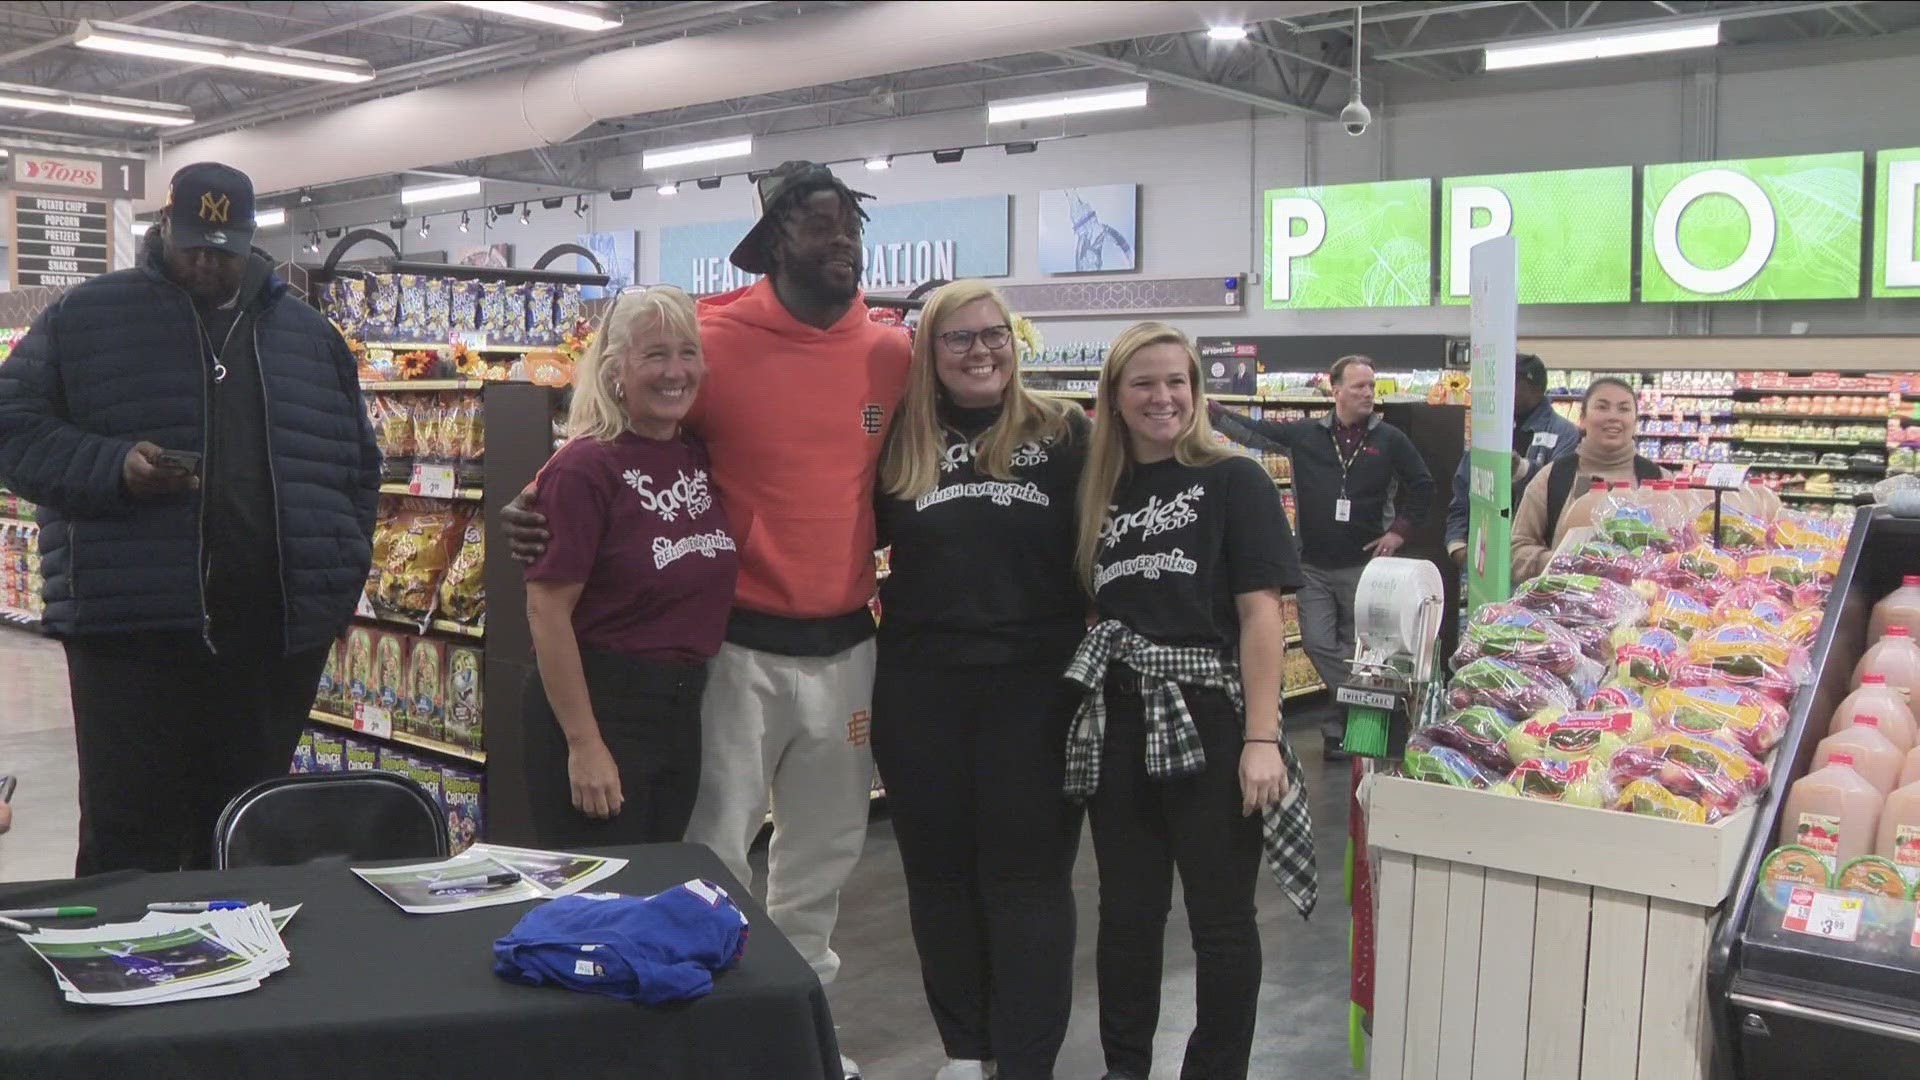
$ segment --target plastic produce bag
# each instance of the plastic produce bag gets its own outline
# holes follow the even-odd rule
[[[1646,711],[1647,699],[1641,688],[1616,678],[1597,689],[1580,704],[1583,711],[1613,711],[1623,709],[1637,711]]]
[[[1615,653],[1614,681],[1625,685],[1646,688],[1661,686],[1671,683],[1687,659],[1687,652],[1679,636],[1669,629],[1629,627],[1614,631]]]
[[[1417,736],[1437,745],[1449,747],[1466,755],[1482,766],[1504,773],[1511,769],[1513,762],[1506,748],[1505,739],[1517,722],[1498,709],[1485,706],[1475,706],[1451,713],[1438,722],[1420,730]]]
[[[1787,590],[1797,607],[1805,607],[1824,602],[1826,590],[1831,587],[1838,570],[1837,562],[1827,552],[1805,549],[1776,549],[1749,554],[1742,565],[1745,578],[1769,581]]]
[[[1657,690],[1650,696],[1648,708],[1658,726],[1686,734],[1703,736],[1734,743],[1757,757],[1763,756],[1777,744],[1784,733],[1789,717],[1786,706],[1754,690],[1722,686],[1700,686]]]
[[[1542,668],[1564,678],[1572,677],[1578,668],[1594,663],[1583,655],[1580,642],[1564,629],[1541,614],[1508,604],[1494,604],[1483,607],[1469,622],[1461,637],[1461,644],[1451,661],[1456,670],[1476,660],[1490,656]],[[1600,673],[1595,669],[1587,681],[1595,681]]]
[[[1795,511],[1783,511],[1771,525],[1769,540],[1775,547],[1786,549],[1815,550],[1836,559],[1845,548],[1851,531],[1851,522],[1836,520]]]
[[[1487,706],[1512,715],[1530,715],[1549,708],[1572,709],[1578,700],[1567,682],[1543,669],[1489,657],[1464,665],[1449,682],[1448,705],[1457,711],[1477,706]]]
[[[1547,710],[1512,728],[1506,739],[1506,748],[1512,759],[1592,760],[1604,767],[1620,749],[1653,735],[1653,722],[1646,713],[1626,710],[1610,712],[1562,712]]]
[[[1611,806],[1614,810],[1704,825],[1709,819],[1708,808],[1699,801],[1674,794],[1652,779],[1642,778],[1633,780],[1621,787]]]
[[[1688,663],[1677,675],[1675,683],[1685,686],[1709,686],[1718,681],[1729,685],[1754,689],[1782,703],[1789,700],[1806,676],[1808,664],[1806,654],[1779,635],[1753,626],[1736,624],[1721,626],[1692,640],[1688,646]]]
[[[1615,786],[1624,786],[1638,779],[1654,780],[1671,793],[1701,803],[1710,822],[1731,812],[1766,789],[1769,778],[1766,767],[1740,747],[1715,739],[1666,730],[1616,753],[1610,763],[1610,777]]]
[[[1696,541],[1684,508],[1677,498],[1643,489],[1610,492],[1599,499],[1594,511],[1594,529],[1596,535],[1620,546],[1635,555],[1655,554],[1682,550]]]
[[[1515,592],[1513,604],[1546,615],[1562,625],[1571,628],[1576,625],[1618,627],[1644,621],[1648,604],[1631,589],[1613,581],[1589,575],[1546,574],[1528,581]]]
[[[1530,760],[1519,763],[1507,780],[1490,789],[1495,793],[1598,808],[1605,806],[1613,797],[1612,788],[1604,772],[1587,759],[1569,761],[1557,760]]]
[[[1667,553],[1654,558],[1645,569],[1648,578],[1663,586],[1706,601],[1718,597],[1736,585],[1742,578],[1741,560],[1702,544],[1684,551]]]
[[[1403,773],[1411,779],[1485,791],[1503,779],[1504,772],[1489,770],[1458,749],[1437,743],[1425,737],[1425,733],[1408,740],[1403,759]]]
[[[1591,536],[1578,541],[1568,540],[1552,557],[1546,567],[1546,573],[1561,575],[1588,575],[1609,579],[1623,585],[1631,584],[1637,575],[1634,557],[1623,547],[1608,540]]]

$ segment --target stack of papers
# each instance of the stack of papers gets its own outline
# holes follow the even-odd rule
[[[354,873],[409,914],[428,914],[458,911],[544,899],[577,893],[620,872],[628,863],[623,859],[519,848],[478,842],[458,857],[434,862],[373,869],[353,869]]]
[[[67,1000],[79,1004],[126,1006],[225,996],[255,990],[265,978],[290,966],[290,955],[279,934],[300,907],[276,911],[261,903],[243,909],[187,914],[150,913],[138,923],[122,923],[77,930],[43,929],[20,938],[52,967]]]

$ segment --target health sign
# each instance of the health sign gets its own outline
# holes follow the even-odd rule
[[[1441,302],[1464,305],[1470,300],[1471,252],[1476,245],[1493,238],[1512,235],[1518,246],[1517,293],[1521,304],[1624,303],[1631,299],[1632,167],[1620,167],[1447,178],[1441,181]]]
[[[1851,298],[1859,296],[1864,155],[1856,152],[1731,161],[1647,165],[1643,172],[1641,300],[1649,302],[1760,301]]]
[[[1277,309],[1425,306],[1432,301],[1431,180],[1416,180],[1272,190],[1266,192],[1266,308]]]
[[[1874,297],[1920,297],[1920,148],[1879,151],[1877,155],[1875,205],[1878,209],[1880,226],[1875,232],[1871,276],[1871,292]]]

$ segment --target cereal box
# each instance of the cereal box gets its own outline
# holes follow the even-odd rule
[[[342,681],[342,665],[345,648],[343,640],[337,639],[330,644],[327,659],[321,675],[313,707],[319,710],[336,714],[344,714],[341,691]]]
[[[473,772],[449,766],[442,769],[442,796],[446,811],[451,851],[457,854],[481,838],[481,776]]]
[[[373,703],[373,695],[377,693],[374,668],[374,631],[364,626],[355,626],[348,631],[343,666],[346,695],[343,705],[342,714],[350,714],[355,706]]]
[[[314,751],[313,740],[315,733],[312,729],[306,729],[303,733],[295,748],[289,771],[294,775],[302,775],[314,772]]]
[[[414,640],[408,659],[406,685],[406,715],[403,730],[423,737],[439,739],[444,735],[445,711],[444,681],[445,677],[444,658],[441,643],[423,638]]]
[[[412,766],[412,758],[410,754],[396,747],[383,745],[378,750],[378,770],[408,777]]]
[[[337,773],[345,771],[344,754],[344,737],[330,733],[316,730],[312,732],[313,765],[311,770],[316,773]]]
[[[406,659],[408,638],[401,634],[381,632],[375,638],[374,682],[373,703],[385,710],[393,727],[404,730],[408,708],[406,696]]]
[[[377,771],[379,765],[380,746],[376,743],[346,735],[344,739],[344,752],[345,772]]]
[[[471,647],[453,646],[447,649],[448,674],[446,680],[447,707],[444,738],[451,743],[474,749],[484,749],[483,694],[481,652]]]
[[[435,762],[419,757],[410,757],[407,769],[403,774],[421,785],[444,812],[445,803],[442,794],[442,767]]]

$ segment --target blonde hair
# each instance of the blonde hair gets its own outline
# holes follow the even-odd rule
[[[879,488],[885,495],[913,500],[937,487],[946,445],[937,411],[941,388],[935,366],[941,324],[955,312],[982,299],[991,302],[1011,330],[1015,320],[1003,297],[988,282],[962,279],[941,287],[926,301],[915,338],[904,401],[892,427],[879,464]],[[1012,457],[1021,445],[1042,439],[1065,437],[1071,430],[1066,419],[1071,404],[1035,395],[1021,383],[1016,343],[1009,343],[1015,350],[1015,366],[1002,395],[1002,414],[973,443],[976,468],[999,481],[1013,479]]]
[[[646,334],[659,333],[698,343],[700,339],[695,304],[685,292],[668,284],[621,290],[608,304],[591,343],[575,367],[572,402],[567,423],[568,438],[591,438],[607,442],[630,430],[630,418],[614,387],[619,375],[619,360]]]
[[[1111,512],[1111,502],[1122,480],[1135,463],[1133,446],[1116,404],[1126,366],[1140,351],[1156,345],[1176,344],[1186,353],[1193,408],[1190,420],[1174,440],[1174,459],[1186,466],[1203,466],[1227,459],[1232,454],[1217,444],[1209,421],[1200,356],[1184,332],[1161,322],[1142,322],[1126,329],[1111,344],[1100,376],[1093,431],[1080,486],[1075,570],[1084,588],[1091,594],[1100,536]]]

